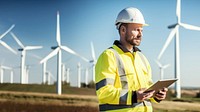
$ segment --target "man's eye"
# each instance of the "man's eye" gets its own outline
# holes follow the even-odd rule
[[[140,32],[144,32],[143,31],[142,29],[136,29],[136,31]]]

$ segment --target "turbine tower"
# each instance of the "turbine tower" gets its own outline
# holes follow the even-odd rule
[[[1,35],[0,36],[0,44],[12,52],[12,53],[16,54],[18,53],[14,50],[3,41],[2,38],[10,32],[15,26],[16,25],[12,25],[8,30]]]
[[[82,59],[86,59],[85,58],[81,56],[71,49],[66,46],[61,45],[60,34],[60,19],[59,12],[57,12],[57,21],[56,36],[57,46],[50,47],[54,50],[52,52],[39,62],[42,63],[43,63],[54,56],[57,55],[57,94],[60,95],[62,94],[62,90],[61,77],[61,66],[62,62],[61,64],[62,61],[61,50],[63,50],[77,56],[81,57]]]
[[[39,63],[42,64],[42,84],[45,84],[46,82],[46,78],[47,74],[46,76],[47,72],[46,68],[47,62],[49,60],[44,61],[43,63]],[[36,58],[37,59],[41,60],[42,58],[40,56],[33,54],[32,56]]]
[[[91,42],[91,46],[92,56],[92,60],[90,60],[90,63],[92,63],[92,78],[93,80],[91,81],[95,82],[95,67],[97,59],[96,58],[94,47],[93,42]]]
[[[175,37],[175,77],[178,79],[175,85],[175,89],[176,95],[177,98],[181,98],[181,93],[180,76],[180,50],[179,45],[180,47],[179,42],[179,28],[180,26],[186,29],[193,30],[195,30],[200,31],[200,27],[195,26],[187,24],[181,22],[181,0],[177,0],[176,12],[177,22],[178,23],[168,26],[169,29],[173,29],[172,30],[169,35],[162,49],[161,50],[160,54],[158,56],[158,61],[161,58],[164,52],[168,46],[171,41],[172,41],[173,37]]]
[[[66,80],[67,84],[70,84],[69,78],[70,72],[70,68],[67,68],[66,71]]]
[[[81,66],[80,61],[77,66],[78,70],[77,68],[78,72],[77,70],[78,75],[77,73],[78,76],[77,77],[78,81],[77,79],[77,85],[79,89],[81,86]]]
[[[91,42],[91,48],[92,58],[93,59],[89,60],[85,58],[83,58],[83,60],[89,63],[92,63],[92,81],[95,82],[95,67],[97,59],[96,59],[94,47],[93,42]]]
[[[10,83],[13,83],[13,69],[10,67],[5,66],[1,65],[0,66],[0,80],[1,78],[0,83],[3,83],[4,73],[5,70],[10,70],[10,74],[11,72],[10,76],[11,74],[10,79],[11,80]]]
[[[85,68],[85,84],[87,88],[88,85],[88,68]]]
[[[55,81],[57,80],[55,78],[50,71],[47,71],[46,74],[46,80],[45,84],[46,83],[46,81],[49,86],[51,82],[51,78]]]
[[[164,65],[163,65],[158,61],[156,59],[156,62],[160,69],[160,80],[164,79],[164,69],[165,69],[170,66],[170,64]]]
[[[20,80],[21,84],[23,84],[27,83],[25,79],[24,80],[25,75],[26,71],[25,73],[26,69],[25,71],[25,63],[26,51],[29,50],[41,49],[43,47],[41,46],[24,46],[21,42],[16,36],[13,32],[10,32],[10,33],[17,43],[21,48],[18,49],[18,51],[21,51],[21,76]]]

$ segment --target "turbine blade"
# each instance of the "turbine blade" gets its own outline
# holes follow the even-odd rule
[[[0,40],[0,44],[1,44],[9,50],[15,54],[16,54],[18,53],[4,42],[5,41]]]
[[[82,59],[87,62],[91,62],[89,60],[82,56],[78,54],[78,56]]]
[[[50,71],[49,73],[51,78],[55,81],[56,79],[51,73]]]
[[[166,64],[168,65],[164,65],[163,68],[164,69],[170,66],[170,64]]]
[[[60,46],[61,48],[62,49],[72,54],[77,55],[78,55],[76,52],[66,46]]]
[[[162,49],[161,50],[161,51],[158,56],[158,60],[160,60],[161,57],[168,46],[169,44],[172,40],[176,32],[177,27],[176,25],[175,29],[172,30],[169,35]]]
[[[0,40],[2,38],[8,33],[15,27],[14,23],[8,30],[1,35],[0,36]]]
[[[60,19],[59,12],[57,12],[57,28],[56,31],[57,29],[56,35],[56,39],[59,47],[61,45],[60,34]]]
[[[179,23],[180,23],[181,17],[181,4],[180,0],[177,0],[176,13],[177,18],[178,22]]]
[[[41,57],[35,54],[30,53],[28,54],[32,54],[30,55],[39,60],[43,59]]]
[[[21,42],[13,32],[10,32],[11,35],[17,43],[21,48],[24,48],[24,46]]]
[[[10,67],[5,66],[1,66],[2,69],[12,70],[12,68]]]
[[[40,65],[41,64],[45,62],[57,54],[60,49],[58,46],[55,50],[54,50],[48,55],[40,61]]]
[[[69,48],[65,46],[60,46],[61,48],[62,49],[70,53],[80,57],[82,59],[87,62],[89,62],[89,60],[76,53],[76,52]]]
[[[41,49],[43,47],[41,46],[27,46],[23,49],[28,50]]]
[[[97,60],[96,59],[94,47],[93,42],[91,42],[91,48],[93,61]]]
[[[162,64],[157,60],[155,60],[155,61],[159,67],[162,67]]]
[[[187,24],[183,23],[179,24],[186,29],[193,30],[195,30],[200,31],[200,27]]]

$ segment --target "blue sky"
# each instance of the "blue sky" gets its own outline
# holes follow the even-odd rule
[[[146,21],[150,26],[144,28],[144,34],[141,46],[139,47],[149,60],[153,71],[153,80],[155,81],[159,79],[159,69],[154,60],[156,59],[171,30],[166,26],[176,23],[176,0],[0,0],[0,34],[7,30],[13,23],[17,26],[12,30],[24,45],[39,45],[43,46],[43,49],[31,51],[27,52],[26,64],[31,65],[29,80],[30,83],[42,83],[42,67],[39,63],[40,60],[36,59],[32,55],[37,55],[43,58],[52,51],[50,47],[56,45],[56,12],[60,11],[61,33],[61,40],[63,45],[67,46],[88,59],[92,59],[91,54],[90,42],[93,41],[96,54],[97,57],[107,48],[111,46],[114,40],[119,39],[118,33],[114,25],[117,15],[123,8],[132,6],[140,9],[143,14]],[[200,31],[191,31],[180,27],[181,71],[181,82],[182,86],[199,87],[200,83],[197,79],[200,79],[200,61],[199,57],[200,53],[198,49],[200,48],[199,41],[200,43]],[[199,0],[181,0],[181,21],[193,25],[200,26]],[[15,68],[14,78],[14,82],[18,83],[20,80],[19,70],[20,60],[20,52],[16,56],[0,45],[1,54],[0,52],[0,60],[1,64]],[[77,83],[77,63],[80,62],[83,68],[90,67],[91,69],[91,64],[85,62],[77,57],[63,51],[63,61],[71,70],[70,77],[71,84],[76,87]],[[164,78],[174,78],[174,42],[173,40],[160,60],[162,64],[170,64],[171,66],[164,71]],[[56,78],[56,56],[48,61],[47,68]],[[19,47],[10,35],[6,35],[2,40],[3,40],[16,50]],[[5,83],[9,81],[9,72],[6,70],[4,78]],[[82,70],[82,82],[84,82],[84,74]],[[90,75],[90,81],[91,79],[91,73]]]

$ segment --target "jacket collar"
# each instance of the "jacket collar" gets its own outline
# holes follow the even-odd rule
[[[124,52],[131,52],[129,50],[122,46],[122,45],[119,40],[115,40],[113,44],[117,46]],[[137,52],[137,51],[141,52],[142,51],[138,48],[137,47],[133,47],[133,52]]]

